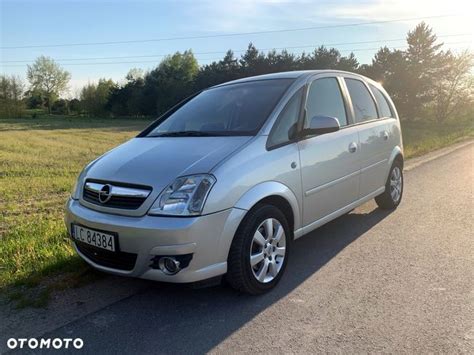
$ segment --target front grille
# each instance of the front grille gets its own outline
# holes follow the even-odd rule
[[[112,196],[108,202],[102,204],[99,200],[99,193],[84,189],[83,197],[85,201],[96,204],[102,206],[123,209],[138,209],[142,204],[146,198],[140,197],[130,197]]]
[[[99,197],[100,191],[100,187],[105,185],[102,183],[98,183],[91,181],[84,184],[83,195],[83,199],[88,202],[101,206],[113,208],[134,210],[139,208],[144,202],[151,191],[151,188],[137,187],[127,187],[115,184],[113,185],[108,185],[111,189],[111,197],[105,202],[100,201]],[[115,193],[116,189],[120,192]]]
[[[82,254],[95,263],[102,266],[111,268],[116,269],[129,271],[133,269],[135,265],[137,257],[137,254],[124,252],[114,252],[98,248],[76,240],[75,243],[77,248]]]

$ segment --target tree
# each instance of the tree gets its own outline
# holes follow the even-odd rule
[[[433,97],[434,114],[437,121],[441,123],[457,112],[462,107],[467,103],[473,104],[474,94],[473,77],[470,73],[474,63],[474,55],[467,51],[465,51],[456,56],[449,51],[444,58],[441,72],[433,83],[434,99]]]
[[[347,56],[342,56],[340,57],[335,69],[339,70],[350,71],[354,72],[358,70],[359,66],[359,63],[355,56],[356,55],[352,52]]]
[[[406,107],[408,101],[407,97],[408,93],[406,89],[406,84],[410,79],[410,74],[407,70],[406,58],[404,52],[399,50],[391,50],[387,47],[383,47],[376,53],[370,65],[363,65],[359,70],[360,73],[369,77],[376,81],[380,82],[388,92],[395,103],[399,112],[403,117],[409,111]]]
[[[276,72],[296,70],[297,66],[296,56],[290,53],[286,50],[282,50],[279,54],[276,50],[271,50],[273,51],[268,52],[266,58],[266,67],[268,68],[268,72]]]
[[[249,43],[247,50],[241,57],[239,62],[240,64],[241,70],[244,76],[251,76],[265,74],[270,72],[267,63],[265,54],[258,51],[256,47],[251,43]]]
[[[130,82],[133,82],[144,78],[144,72],[142,69],[138,68],[134,68],[130,69],[126,76],[126,80]]]
[[[22,100],[23,96],[24,89],[24,85],[21,79],[17,76],[11,75],[12,76],[0,75],[0,116],[8,118],[15,117],[19,117],[23,115],[24,109],[24,104]]]
[[[116,85],[111,79],[99,79],[98,85],[90,83],[83,88],[80,95],[82,107],[89,115],[98,116],[103,116],[107,114],[107,106],[109,98],[112,92]]]
[[[74,98],[70,100],[68,104],[69,112],[73,114],[79,114],[81,111],[81,101],[76,98]]]
[[[154,115],[162,113],[172,106],[192,93],[194,80],[199,70],[198,63],[191,50],[182,53],[177,52],[171,56],[165,57],[156,68],[148,73],[145,77],[145,84],[143,89],[144,103],[149,103],[144,108],[144,114]]]
[[[54,114],[64,115],[68,115],[70,112],[69,108],[69,104],[67,100],[63,99],[57,99],[53,104],[51,108],[51,112]]]
[[[53,59],[40,55],[32,65],[28,65],[27,72],[27,77],[30,83],[32,91],[41,92],[47,101],[48,112],[51,113],[51,108],[53,103],[62,93],[66,91],[70,78],[70,73],[62,69]]]
[[[413,31],[408,32],[407,38],[408,48],[405,53],[406,66],[405,71],[410,74],[405,78],[404,84],[406,89],[405,102],[401,102],[404,109],[404,114],[413,119],[419,116],[426,104],[432,100],[434,94],[433,87],[442,69],[444,53],[440,49],[443,43],[437,43],[437,37],[426,23],[422,22],[417,25]]]
[[[44,108],[44,106],[47,101],[42,93],[43,92],[39,92],[36,90],[28,90],[25,94],[27,108],[32,109],[37,109]]]
[[[89,116],[94,111],[95,101],[96,85],[92,83],[89,83],[83,87],[81,91],[80,96],[81,107]]]
[[[239,78],[243,75],[241,69],[239,62],[234,56],[233,50],[228,50],[223,59],[217,62],[215,61],[210,64],[202,66],[195,78],[194,83],[194,91],[199,91],[209,87]]]
[[[333,69],[353,71],[357,70],[359,64],[355,57],[353,53],[352,53],[347,57],[342,56],[340,52],[335,48],[329,48],[329,49],[324,46],[319,46],[321,47],[316,48],[312,53],[308,54],[303,53],[299,61],[299,69],[307,70],[322,69]]]

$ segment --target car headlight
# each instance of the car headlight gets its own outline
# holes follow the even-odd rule
[[[71,194],[71,198],[75,200],[78,200],[80,197],[83,184],[83,182],[86,172],[86,168],[84,168],[79,175],[76,181]]]
[[[100,159],[102,157],[98,157],[92,161],[87,164],[80,173],[76,181],[71,194],[71,198],[75,200],[81,199],[80,198],[80,197],[82,190],[84,181],[88,171],[94,163]]]
[[[155,215],[191,216],[198,215],[202,212],[207,195],[216,181],[214,176],[206,174],[202,174],[200,175],[196,175],[180,177],[178,178],[162,192],[154,203],[148,214]]]

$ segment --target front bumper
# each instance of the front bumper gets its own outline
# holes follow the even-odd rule
[[[89,228],[117,233],[121,252],[138,254],[133,270],[128,271],[115,269],[101,265],[88,258],[78,250],[77,245],[73,243],[77,252],[84,260],[97,269],[118,275],[128,276],[161,281],[182,283],[198,281],[221,275],[227,272],[227,256],[234,235],[246,211],[241,209],[233,208],[207,215],[194,217],[162,217],[145,215],[140,217],[122,216],[95,211],[81,205],[79,201],[70,199],[66,206],[65,221],[69,234],[71,234],[71,224],[79,224]],[[192,253],[193,257],[188,267],[173,275],[168,275],[159,270],[150,267],[152,258],[157,255],[164,256],[183,255]]]

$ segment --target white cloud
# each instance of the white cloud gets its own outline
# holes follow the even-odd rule
[[[282,28],[290,28],[295,27],[295,23],[305,26],[316,21],[320,23],[325,16],[324,8],[327,6],[327,2],[321,2],[306,0],[296,0],[292,1],[278,0],[260,0],[256,1],[248,0],[237,0],[233,1],[215,1],[195,2],[190,6],[188,10],[195,20],[192,24],[192,28],[201,27],[207,31],[228,33],[233,32],[248,32],[262,30],[270,30]],[[199,22],[199,26],[195,26]]]
[[[463,13],[467,10],[472,7],[471,1],[467,0],[453,0],[449,1],[439,0],[419,0],[415,1],[411,0],[385,1],[381,0],[368,3],[345,3],[335,7],[330,12],[333,16],[345,18],[371,20],[384,20],[396,18],[416,17],[458,13]]]
[[[397,28],[405,33],[424,17],[426,22],[434,28],[436,34],[462,34],[470,33],[471,37],[456,38],[452,40],[474,43],[472,20],[472,13],[474,9],[474,0],[378,0],[346,1],[338,2],[299,0],[294,1],[276,0],[237,0],[235,1],[210,1],[202,3],[194,3],[190,10],[194,12],[196,19],[203,18],[202,27],[209,31],[225,33],[280,29],[354,22],[386,21],[387,20],[421,18],[417,20],[410,20],[398,22],[394,22],[392,28]],[[386,27],[386,24],[378,24],[379,28]],[[436,17],[440,15],[454,15],[447,17]]]

